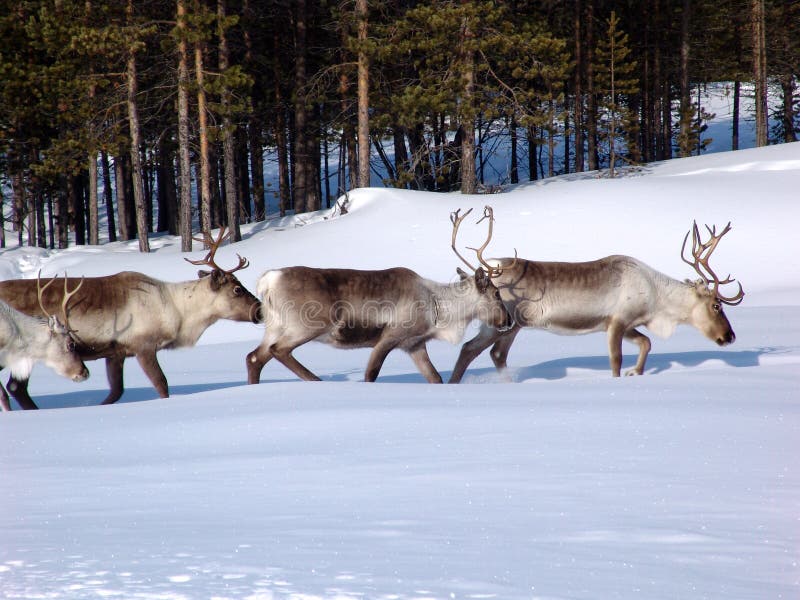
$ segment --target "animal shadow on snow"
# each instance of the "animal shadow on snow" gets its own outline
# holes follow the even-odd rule
[[[678,366],[690,368],[697,367],[708,360],[718,360],[728,366],[737,368],[759,366],[761,356],[782,352],[780,348],[763,348],[755,350],[747,350],[735,352],[727,351],[702,351],[675,353],[651,353],[648,357],[644,374],[657,374]],[[610,375],[609,358],[605,355],[599,356],[582,356],[557,359],[525,367],[514,368],[513,363],[509,366],[509,374],[514,381],[523,381],[529,379],[538,379],[553,380],[566,378],[568,369],[579,369],[606,372]],[[496,369],[490,368],[468,370],[466,374],[472,378],[492,380],[497,378]],[[636,364],[636,354],[623,355],[623,372]]]
[[[100,405],[108,393],[104,388],[85,391],[78,391],[61,394],[39,395],[33,395],[34,400],[41,409],[69,408],[86,407]],[[170,395],[173,397],[242,386],[245,382],[224,382],[205,384],[177,385],[170,385]],[[161,399],[153,388],[148,386],[140,387],[126,387],[123,396],[115,404],[131,403]],[[16,411],[20,408],[12,398],[12,409]]]

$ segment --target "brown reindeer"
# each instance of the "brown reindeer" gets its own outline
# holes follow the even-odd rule
[[[105,359],[110,391],[103,404],[115,403],[124,392],[123,365],[127,357],[135,356],[161,398],[169,395],[167,380],[158,362],[156,354],[159,350],[193,346],[206,329],[220,319],[260,322],[260,302],[240,282],[233,273],[248,266],[248,261],[240,256],[237,267],[226,270],[217,265],[214,258],[219,246],[230,236],[221,229],[216,240],[205,232],[203,238],[194,238],[208,245],[209,251],[203,259],[189,262],[193,264],[210,266],[211,271],[199,270],[199,280],[180,282],[165,282],[137,272],[122,272],[111,276],[84,278],[70,305],[70,321],[74,327],[80,356],[85,360]],[[58,287],[46,288],[41,305],[36,300],[35,282],[31,280],[0,281],[0,298],[25,314],[40,316],[62,302],[63,294]],[[12,374],[8,387],[15,399],[25,408],[37,408],[27,392],[28,377],[17,378]],[[77,280],[65,277],[65,285],[73,286]]]
[[[79,383],[89,377],[89,372],[76,350],[76,344],[70,332],[67,314],[67,303],[80,287],[68,292],[65,281],[65,288],[61,305],[63,324],[56,316],[48,314],[42,306],[42,312],[48,316],[44,319],[27,315],[18,311],[4,302],[0,301],[0,370],[8,366],[12,378],[27,379],[35,363],[40,361],[53,369],[59,374]],[[11,410],[9,399],[5,389],[0,384],[0,408],[5,411]],[[42,288],[40,280],[37,279],[37,295],[41,307],[41,300],[44,289],[51,284],[52,280]],[[22,404],[22,408],[30,408]]]
[[[484,349],[493,345],[490,355],[498,371],[505,369],[509,350],[520,328],[529,327],[569,335],[606,331],[612,375],[617,378],[621,372],[623,338],[638,345],[639,353],[637,363],[626,375],[642,374],[651,345],[649,338],[636,329],[643,325],[660,337],[670,337],[678,324],[689,324],[721,346],[733,343],[735,335],[723,310],[723,304],[738,305],[745,295],[739,283],[739,292],[729,297],[722,295],[720,287],[735,281],[729,277],[721,281],[708,264],[709,258],[722,237],[731,229],[730,222],[718,235],[715,228],[708,228],[710,239],[702,243],[697,223],[685,237],[681,251],[681,258],[693,267],[701,278],[695,281],[678,281],[651,268],[633,257],[616,255],[589,262],[543,262],[506,258],[485,261],[479,252],[479,260],[491,274],[506,307],[514,317],[515,327],[504,332],[483,324],[477,336],[463,344],[449,383],[459,383],[469,365]],[[684,256],[689,233],[693,241],[691,261]],[[487,216],[491,219],[491,209],[487,207]]]
[[[495,330],[503,331],[512,325],[511,318],[502,303],[490,275],[480,267],[471,276],[458,268],[460,280],[450,284],[441,284],[425,279],[405,267],[379,270],[326,269],[297,266],[267,271],[259,280],[256,293],[263,299],[265,331],[262,343],[247,356],[248,383],[258,383],[263,366],[273,357],[303,380],[315,381],[320,379],[292,356],[294,349],[314,339],[340,348],[373,348],[365,372],[365,381],[375,381],[386,357],[396,347],[408,353],[423,376],[431,383],[442,383],[441,377],[431,362],[426,347],[426,342],[434,338],[459,343],[468,324],[477,318]],[[453,247],[461,219],[453,215]]]

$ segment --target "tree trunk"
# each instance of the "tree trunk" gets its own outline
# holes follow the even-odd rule
[[[528,158],[529,180],[534,181],[538,179],[538,172],[536,158],[536,135],[535,126],[530,126],[527,128]]]
[[[141,143],[140,126],[137,101],[138,81],[136,62],[135,48],[131,47],[128,52],[126,76],[127,80],[127,103],[130,134],[130,150],[133,184],[133,195],[140,252],[150,252],[148,236],[147,219],[147,212],[145,204],[143,174],[140,153]],[[127,15],[129,24],[132,25],[133,9],[133,0],[128,0]]]
[[[357,131],[359,161],[358,166],[358,187],[370,187],[370,148],[369,125],[369,63],[366,50],[363,46],[367,40],[368,29],[367,0],[356,0],[356,12],[358,23],[358,39],[359,43],[358,58],[358,133]]]
[[[740,109],[740,90],[741,84],[737,79],[734,83],[732,115],[732,150],[739,150],[739,131]]]
[[[257,222],[265,220],[266,216],[266,211],[264,177],[264,160],[262,134],[262,123],[260,118],[254,114],[250,117],[247,130],[249,146],[250,168],[252,173],[253,205],[254,205],[253,220]]]
[[[103,167],[103,200],[106,206],[106,223],[108,226],[108,242],[117,242],[117,225],[114,216],[114,199],[111,188],[111,166],[108,160],[108,154],[104,149],[100,154],[100,163]]]
[[[575,0],[574,21],[575,51],[574,94],[574,124],[575,172],[582,172],[584,168],[583,111],[582,73],[585,67],[582,60],[582,27],[583,5],[582,0]]]
[[[587,101],[586,114],[588,165],[588,170],[598,170],[599,162],[597,142],[597,98],[594,87],[594,16],[595,0],[586,0],[586,17],[583,21],[586,25],[586,42],[587,54],[585,58],[586,68],[586,95]]]
[[[308,181],[308,175],[307,164],[311,157],[306,155],[308,147],[307,139],[308,133],[308,110],[306,104],[305,90],[306,84],[306,69],[307,7],[306,0],[295,0],[295,66],[294,137],[293,158],[292,162],[293,170],[293,200],[295,213],[302,213],[308,210],[307,199],[311,192],[312,182]]]
[[[548,101],[548,126],[547,130],[548,156],[548,177],[554,177],[555,129],[555,112],[552,89],[549,90],[550,98]]]
[[[460,124],[462,132],[460,169],[461,179],[461,194],[474,194],[476,190],[475,145],[474,89],[475,85],[475,59],[474,52],[469,46],[474,36],[469,21],[465,18],[461,32],[461,41],[462,45],[461,54],[463,58],[462,65],[463,94],[460,119]]]
[[[691,155],[692,148],[691,137],[692,115],[689,81],[689,64],[690,42],[689,33],[691,0],[683,0],[681,23],[680,54],[680,108],[679,155],[684,158]]]
[[[191,165],[190,156],[188,88],[189,84],[188,53],[186,37],[186,9],[184,0],[177,0],[177,26],[179,31],[178,52],[178,108],[179,184],[180,198],[178,216],[178,222],[181,239],[181,252],[188,252],[192,250],[191,188]]]
[[[509,128],[510,136],[510,180],[511,184],[515,184],[519,183],[518,160],[518,146],[517,123],[515,115],[510,116]]]
[[[239,205],[239,198],[236,187],[235,129],[230,114],[231,106],[231,92],[223,82],[223,88],[221,94],[223,132],[222,133],[225,196],[227,201],[227,221],[229,230],[231,234],[231,242],[237,242],[241,240]],[[230,55],[225,27],[226,11],[226,5],[225,0],[217,0],[219,67],[220,73],[223,78],[230,64]]]
[[[82,174],[70,176],[72,183],[70,198],[70,211],[72,215],[75,234],[75,245],[86,245],[86,238],[84,192],[85,183]],[[30,210],[29,217],[34,215],[33,204]],[[29,235],[33,235],[35,231],[31,228]]]
[[[205,87],[204,58],[203,42],[197,41],[194,48],[195,79],[197,84],[198,122],[200,173],[200,228],[202,232],[210,232],[212,227],[211,218],[211,192],[209,146],[208,133],[208,120],[207,101]]]
[[[281,71],[280,61],[275,60],[273,64],[273,74],[275,105],[274,113],[275,117],[274,126],[275,141],[278,158],[278,189],[279,213],[283,217],[290,206],[292,197],[290,181],[289,148],[287,133],[286,106],[284,106],[283,91],[281,84],[284,78]],[[272,49],[275,56],[280,56],[281,50],[279,33],[277,28],[273,31],[272,44]]]
[[[97,156],[92,152],[89,156],[87,163],[88,171],[89,198],[88,202],[89,232],[89,245],[99,245],[99,210],[98,193],[99,177],[97,160]]]
[[[62,191],[58,193],[55,209],[55,217],[59,249],[66,249],[69,244],[69,222],[68,213],[69,197],[72,178],[68,178],[68,188],[66,192]]]
[[[755,111],[756,133],[756,145],[759,147],[767,145],[768,141],[767,85],[767,74],[765,28],[765,15],[764,0],[753,0],[751,20],[752,29],[753,65],[755,89]]]

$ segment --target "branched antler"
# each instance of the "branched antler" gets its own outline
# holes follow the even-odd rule
[[[478,248],[467,247],[471,250],[475,251],[480,265],[485,269],[490,277],[496,277],[503,273],[503,268],[490,265],[483,257],[483,252],[488,246],[491,241],[493,234],[493,227],[494,219],[492,207],[487,205],[484,209],[484,214],[482,218],[477,221],[478,224],[487,218],[489,222],[487,236],[484,243]],[[471,213],[472,209],[469,209],[464,215],[459,216],[460,208],[452,213],[450,217],[453,227],[451,246],[456,255],[473,271],[477,270],[460,254],[456,248],[456,241],[457,233],[462,221]],[[515,248],[515,254],[514,261],[511,266],[515,266],[517,259],[517,253]]]
[[[450,219],[453,226],[451,242],[451,247],[454,252],[471,271],[477,271],[476,267],[472,266],[467,259],[463,257],[456,247],[456,239],[459,228],[464,219],[472,212],[472,207],[459,217],[460,209],[458,209],[450,214]]]
[[[704,243],[701,239],[700,232],[695,220],[692,228],[685,236],[681,250],[681,259],[694,268],[707,285],[711,285],[713,292],[720,302],[730,305],[737,305],[742,301],[744,294],[741,283],[737,282],[739,286],[738,293],[730,297],[722,296],[719,290],[720,286],[735,282],[729,275],[723,280],[718,277],[709,265],[709,259],[722,237],[731,230],[731,222],[727,224],[719,234],[716,233],[716,226],[712,227],[706,226],[710,236],[709,240]],[[690,233],[692,237],[691,261],[685,257],[685,249]]]
[[[64,292],[61,304],[61,310],[63,318],[63,325],[68,333],[73,334],[76,330],[71,329],[69,324],[68,305],[70,298],[75,295],[84,283],[83,276],[80,281],[74,289],[69,292],[67,274],[65,271],[64,282]],[[40,308],[45,316],[49,319],[54,317],[44,308],[43,297],[44,292],[58,277],[54,277],[43,286],[41,284],[41,269],[37,274],[37,295]]]
[[[210,250],[203,259],[197,260],[183,259],[192,264],[208,266],[215,270],[228,274],[231,274],[241,269],[247,268],[250,265],[248,260],[237,253],[239,261],[237,266],[229,270],[223,269],[216,264],[214,257],[221,244],[230,237],[231,231],[226,231],[226,227],[221,227],[216,240],[206,231],[202,232],[203,238],[193,237],[195,241],[201,242]]]

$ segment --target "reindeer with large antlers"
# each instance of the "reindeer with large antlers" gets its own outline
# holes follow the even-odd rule
[[[32,280],[10,280],[0,282],[0,298],[18,310],[29,315],[40,316],[60,305],[66,306],[65,291],[69,285],[73,290],[69,303],[69,317],[80,355],[85,360],[105,358],[110,391],[103,404],[115,403],[124,392],[123,367],[126,358],[134,355],[161,398],[169,395],[168,383],[155,355],[159,350],[193,346],[204,331],[219,319],[260,322],[260,302],[240,282],[233,273],[248,266],[248,261],[240,256],[238,266],[225,270],[214,261],[217,251],[228,236],[221,230],[215,240],[207,233],[195,240],[204,243],[209,249],[205,257],[199,260],[186,260],[192,264],[209,266],[211,271],[201,270],[197,280],[181,282],[165,282],[137,272],[122,272],[111,276],[82,278],[80,288],[74,278],[64,278],[64,291],[48,282],[37,296],[36,282]],[[23,408],[37,408],[27,391],[28,377],[18,378],[13,375],[7,388]]]
[[[505,305],[514,318],[516,326],[505,332],[483,324],[477,336],[463,345],[450,379],[451,384],[459,382],[471,362],[485,349],[492,345],[490,355],[498,371],[506,368],[509,350],[520,329],[526,327],[570,335],[606,331],[612,375],[618,377],[621,373],[623,338],[639,346],[638,362],[626,375],[642,374],[652,342],[636,328],[644,326],[660,337],[670,337],[678,324],[689,324],[721,346],[733,343],[735,336],[722,305],[738,305],[745,295],[740,284],[738,292],[732,296],[723,296],[720,286],[735,282],[729,277],[721,281],[708,264],[709,258],[723,236],[731,230],[730,223],[717,235],[716,228],[707,228],[711,238],[703,243],[696,223],[684,239],[680,255],[701,277],[695,281],[678,281],[651,268],[637,259],[627,256],[615,255],[588,262],[541,262],[510,258],[480,260],[496,273],[494,280]],[[686,244],[691,233],[693,242],[692,260],[685,257]]]
[[[468,324],[476,318],[494,330],[503,331],[513,324],[493,284],[492,274],[479,267],[470,275],[458,268],[460,281],[449,284],[441,284],[425,279],[405,267],[379,270],[326,269],[295,266],[265,272],[258,282],[257,293],[262,297],[265,331],[262,343],[247,356],[248,383],[258,383],[263,366],[273,357],[303,380],[313,381],[320,379],[292,356],[293,350],[313,339],[340,348],[373,348],[364,375],[366,381],[375,381],[389,352],[398,347],[408,353],[423,376],[431,383],[442,383],[442,378],[429,359],[426,344],[431,338],[459,343]],[[463,217],[453,216],[452,246],[457,255],[463,259],[456,249],[456,236]],[[490,230],[484,248],[491,238]]]

